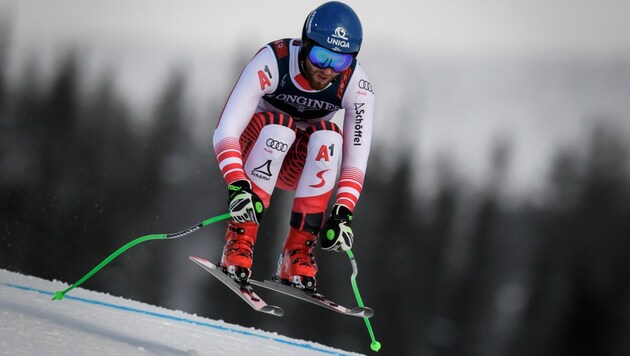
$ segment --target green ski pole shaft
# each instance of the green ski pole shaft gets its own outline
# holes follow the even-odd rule
[[[202,228],[215,222],[230,218],[230,213],[226,213],[206,220],[180,232],[168,234],[155,234],[147,235],[134,239],[117,250],[109,256],[79,280],[64,290],[55,292],[54,295],[53,300],[62,300],[68,292],[84,283],[87,280],[121,254],[136,245],[149,240],[168,239],[174,239],[188,235]]]
[[[352,266],[353,272],[351,276],[351,282],[352,286],[357,302],[360,307],[365,307],[361,297],[356,280],[358,273],[358,267],[353,253],[351,249],[349,249],[345,252],[347,252]],[[372,342],[370,346],[372,350],[376,352],[380,350],[381,346],[380,342],[376,340],[369,318],[363,317]]]

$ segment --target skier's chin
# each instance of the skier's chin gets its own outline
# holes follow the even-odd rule
[[[331,83],[334,78],[334,76],[328,76],[317,73],[315,73],[312,79],[310,84],[313,89],[320,90],[325,88]]]

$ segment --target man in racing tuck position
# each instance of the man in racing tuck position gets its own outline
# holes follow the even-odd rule
[[[283,39],[272,42],[260,49],[243,70],[226,103],[213,136],[213,144],[220,169],[228,186],[230,214],[220,266],[225,273],[239,282],[246,282],[250,276],[258,227],[275,187],[295,191],[291,212],[289,232],[283,246],[274,279],[301,289],[315,291],[317,267],[313,253],[319,235],[322,249],[339,252],[348,250],[353,244],[352,215],[362,190],[371,141],[374,104],[373,88],[357,59],[362,41],[362,26],[356,13],[347,5],[333,1],[322,4],[308,15],[303,27],[301,39]],[[344,109],[343,128],[330,120],[339,109]],[[326,211],[336,183],[336,199],[327,219]]]

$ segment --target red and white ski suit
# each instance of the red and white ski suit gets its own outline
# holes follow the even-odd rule
[[[374,94],[372,85],[360,64],[355,60],[352,65],[323,90],[313,90],[300,72],[299,57],[300,39],[286,39],[273,42],[262,48],[244,68],[226,103],[213,136],[214,150],[225,181],[229,184],[239,179],[248,179],[267,208],[275,187],[296,191],[292,211],[292,225],[303,225],[311,222],[320,225],[339,173],[335,203],[346,205],[352,212],[359,199],[364,180],[371,142],[374,107]],[[343,123],[341,128],[330,120],[339,109],[344,109]]]

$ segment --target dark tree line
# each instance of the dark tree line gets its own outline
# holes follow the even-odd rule
[[[414,194],[412,187],[417,186],[414,162],[402,156],[393,169],[375,147],[361,201],[355,213],[356,253],[359,263],[359,284],[364,300],[378,311],[372,322],[385,354],[464,355],[626,355],[630,350],[630,262],[630,181],[627,136],[605,126],[597,126],[585,143],[559,151],[551,163],[547,193],[530,200],[509,201],[503,193],[510,148],[500,141],[494,155],[494,171],[485,188],[472,191],[458,170],[444,162],[438,192],[430,197]],[[9,86],[3,74],[0,89],[0,268],[72,283],[116,249],[137,236],[159,232],[173,232],[225,211],[226,189],[216,166],[210,142],[200,145],[191,142],[194,118],[185,99],[186,73],[175,68],[149,119],[137,117],[115,89],[109,72],[89,88],[82,87],[81,57],[70,53],[58,66],[51,84],[44,86],[35,64],[27,65],[17,86]],[[185,259],[192,253],[219,259],[224,226],[217,224],[195,238],[143,244],[121,256],[90,280],[85,287],[245,325],[254,326],[339,347],[369,353],[369,340],[363,321],[334,315],[286,298],[268,295],[286,308],[288,314],[280,320],[255,314]],[[265,278],[272,272],[286,229],[290,193],[278,192],[264,220],[256,250],[256,278]],[[349,263],[343,254],[318,253],[320,288],[344,304],[353,304]],[[1,45],[0,64],[4,63],[6,44]]]

